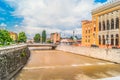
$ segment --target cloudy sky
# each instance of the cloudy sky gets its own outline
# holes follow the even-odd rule
[[[53,32],[58,32],[62,34],[62,36],[71,36],[74,30],[76,35],[79,36],[80,36],[81,32],[81,20],[85,20],[86,19],[90,20],[91,18],[91,10],[107,2],[107,0],[0,0],[0,27],[4,27],[9,30],[12,31],[16,32],[25,31],[28,36],[30,37],[34,35],[36,33],[41,33],[44,28],[47,32],[47,34],[49,34]]]

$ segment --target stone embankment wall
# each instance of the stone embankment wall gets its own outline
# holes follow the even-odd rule
[[[120,63],[120,49],[108,49],[94,48],[90,47],[92,48],[88,47],[80,47],[74,46],[62,45],[58,45],[56,49],[59,50],[60,50],[73,53],[82,55],[95,58],[106,60],[118,63]]]
[[[0,80],[10,80],[19,70],[23,68],[23,67],[26,63],[30,55],[30,53],[28,49],[27,45],[15,45],[17,46],[6,47],[0,48]]]

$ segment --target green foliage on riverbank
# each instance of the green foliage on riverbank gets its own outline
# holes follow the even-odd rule
[[[42,33],[42,43],[45,43],[46,41],[46,30],[43,30]]]
[[[0,46],[9,45],[13,42],[12,38],[10,36],[9,32],[6,30],[0,30]]]
[[[38,33],[36,34],[35,34],[34,38],[34,42],[39,43],[41,38],[40,34]]]
[[[26,34],[24,33],[26,32],[20,32],[18,36],[18,42],[23,43],[21,42],[26,42],[27,38]]]

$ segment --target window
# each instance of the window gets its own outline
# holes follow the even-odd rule
[[[90,34],[90,29],[89,32]]]
[[[99,31],[101,31],[101,22],[99,22]]]
[[[99,45],[101,45],[101,36],[99,36]]]
[[[110,24],[109,25],[109,20],[107,20],[107,30],[109,30]]]
[[[109,36],[107,35],[106,35],[106,40],[108,45]]]
[[[120,35],[116,34],[115,45],[118,46],[119,44],[119,36]]]
[[[114,19],[111,19],[111,29],[114,29]]]
[[[105,38],[103,34],[102,38],[103,36],[103,45],[105,45]]]
[[[106,38],[109,38],[108,34],[107,36],[106,34]]]
[[[116,29],[120,28],[119,27],[119,18],[117,16],[116,21]]]
[[[87,29],[86,32],[87,34]]]
[[[96,31],[96,27],[94,27],[94,31]]]
[[[111,37],[112,40],[114,38],[112,34]]]
[[[105,21],[103,21],[103,30],[105,30]]]
[[[114,45],[114,39],[112,34],[111,37],[111,45]]]
[[[102,38],[104,39],[105,38],[103,34]]]

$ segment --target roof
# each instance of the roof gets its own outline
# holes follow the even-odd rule
[[[100,12],[104,11],[108,9],[110,9],[117,6],[120,6],[120,0],[115,0],[113,1],[112,1],[97,8],[92,10],[92,14],[96,14]],[[120,9],[119,7],[118,9]]]
[[[10,32],[8,33],[13,34],[17,35],[18,34],[14,32]]]
[[[59,42],[75,42],[71,39],[63,39]]]

